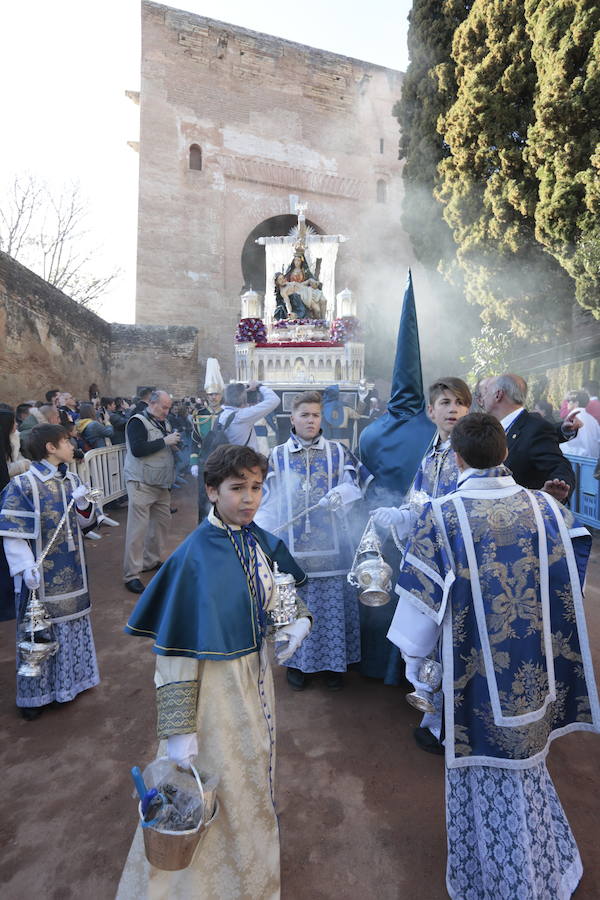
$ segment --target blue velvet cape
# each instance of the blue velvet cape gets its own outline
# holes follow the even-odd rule
[[[127,634],[154,638],[153,651],[159,655],[218,660],[233,659],[259,650],[262,642],[261,614],[251,596],[244,571],[226,530],[212,525],[206,518],[164,563],[140,597],[125,628]],[[282,541],[252,522],[243,532],[254,537],[271,563],[277,562],[279,570],[293,575],[298,585],[307,579]],[[241,531],[233,531],[236,538],[240,541]]]

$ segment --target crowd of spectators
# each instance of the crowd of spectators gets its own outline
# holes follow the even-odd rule
[[[130,416],[146,409],[152,388],[140,390],[139,395],[132,397],[101,396],[96,384],[91,384],[87,399],[78,399],[72,392],[56,388],[46,391],[43,399],[22,401],[16,407],[0,402],[0,441],[3,456],[6,460],[10,477],[20,474],[28,468],[27,436],[32,429],[41,424],[59,424],[66,428],[74,447],[74,457],[80,460],[88,450],[125,443],[125,429]],[[182,485],[189,470],[192,441],[193,417],[197,410],[204,408],[206,404],[206,397],[187,397],[173,402],[168,418],[172,428],[180,433],[181,439],[177,454],[176,471],[177,477],[176,486]]]

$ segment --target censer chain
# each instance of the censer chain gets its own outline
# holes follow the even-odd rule
[[[311,506],[305,509],[300,513],[290,519],[281,525],[274,529],[272,533],[276,533],[286,528],[293,523],[298,520],[304,517],[309,513],[313,511],[319,507],[319,503],[316,503]]]
[[[75,502],[74,497],[69,503],[58,524],[55,531],[46,547],[41,553],[39,558],[35,563],[33,567],[34,569],[39,570],[55,542],[66,520],[69,513]]]

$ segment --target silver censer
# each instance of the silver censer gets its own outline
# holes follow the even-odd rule
[[[42,664],[51,656],[57,652],[58,645],[57,641],[36,640],[35,636],[41,632],[48,631],[52,626],[44,605],[39,599],[36,590],[32,590],[27,605],[26,610],[20,628],[24,638],[17,643],[21,661],[16,674],[27,677],[40,677]],[[62,528],[66,524],[67,541],[74,546],[74,541],[69,521],[69,514],[75,499],[71,499],[55,531],[41,555],[36,564],[36,569],[40,570],[44,560],[57,538]],[[103,495],[102,491],[95,489],[90,489],[85,495],[88,502],[98,502]]]
[[[431,687],[430,692],[420,687],[406,696],[406,700],[411,706],[424,713],[434,713],[435,709],[432,698],[434,693],[440,690],[442,683],[442,665],[437,661],[430,658],[425,658],[418,672],[418,680]]]
[[[24,639],[17,642],[21,660],[18,670],[18,675],[29,677],[40,677],[42,663],[51,656],[55,654],[58,648],[58,643],[54,641],[41,641],[35,639],[36,634],[51,629],[51,621],[47,616],[44,605],[39,599],[34,589],[31,593],[21,625],[21,629],[24,634]]]
[[[273,573],[275,584],[275,597],[267,616],[269,628],[268,636],[275,639],[277,630],[296,621],[298,616],[298,610],[297,601],[298,597],[294,578],[291,574],[280,572],[277,563],[275,563]]]
[[[347,576],[348,582],[359,590],[359,599],[365,606],[376,607],[387,604],[390,599],[392,569],[384,560],[381,551],[381,544],[375,529],[374,522],[370,518],[356,551],[351,569]]]

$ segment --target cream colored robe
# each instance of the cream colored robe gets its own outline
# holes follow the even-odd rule
[[[157,656],[155,681],[156,687],[175,682],[200,679],[196,727],[199,746],[198,764],[203,771],[219,774],[221,780],[217,792],[220,805],[219,816],[208,830],[189,868],[176,872],[159,870],[149,865],[144,854],[142,828],[138,825],[117,892],[117,900],[275,900],[280,897],[280,856],[278,824],[273,803],[275,764],[275,706],[273,681],[265,644],[260,652],[254,652],[233,660],[216,661]],[[267,596],[271,602],[274,584],[269,564],[264,560],[260,570]],[[157,756],[166,755],[166,740],[159,744]]]

